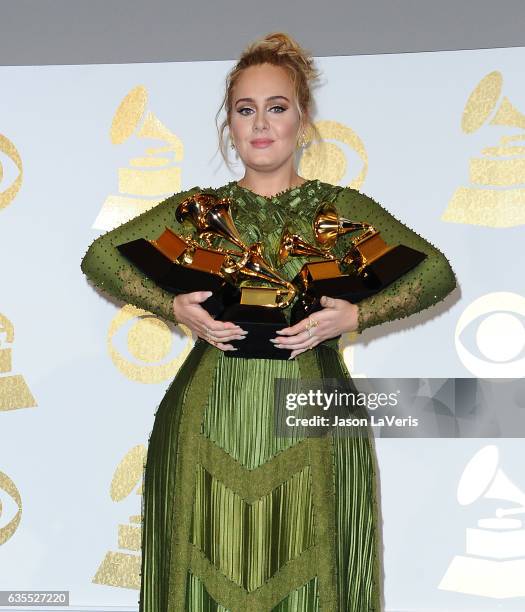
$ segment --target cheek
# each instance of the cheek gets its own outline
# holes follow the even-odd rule
[[[242,135],[243,131],[242,126],[243,128],[242,122],[239,121],[237,117],[233,117],[231,121],[230,120],[229,129],[231,134],[235,139],[235,137],[239,138]]]
[[[278,127],[281,138],[292,139],[296,138],[299,126],[299,122],[298,118],[289,116],[287,117],[283,117],[283,121],[279,121]]]

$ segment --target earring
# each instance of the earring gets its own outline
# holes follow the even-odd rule
[[[234,150],[236,149],[234,148],[236,148],[234,143],[233,140],[231,140],[230,145],[231,149]]]
[[[309,141],[307,141],[305,132],[303,131],[299,137],[297,143],[297,149],[303,148],[307,143]]]

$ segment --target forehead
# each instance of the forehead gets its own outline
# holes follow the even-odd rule
[[[282,95],[290,99],[294,97],[293,84],[288,72],[282,67],[269,64],[262,64],[244,69],[239,76],[232,90],[232,101],[242,97],[261,98]]]

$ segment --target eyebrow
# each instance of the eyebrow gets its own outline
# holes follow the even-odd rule
[[[280,99],[282,99],[288,102],[289,102],[288,98],[284,96],[280,95],[275,95],[277,96],[272,96],[267,98],[266,100],[269,101]],[[246,97],[248,98],[241,98],[237,100],[236,100],[235,104],[237,104],[240,102],[254,102],[253,98]]]

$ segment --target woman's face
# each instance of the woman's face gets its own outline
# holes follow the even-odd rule
[[[270,172],[279,168],[288,162],[293,164],[299,130],[301,122],[291,79],[284,68],[266,63],[244,69],[232,90],[232,101],[230,123],[231,138],[243,163],[254,170]]]

